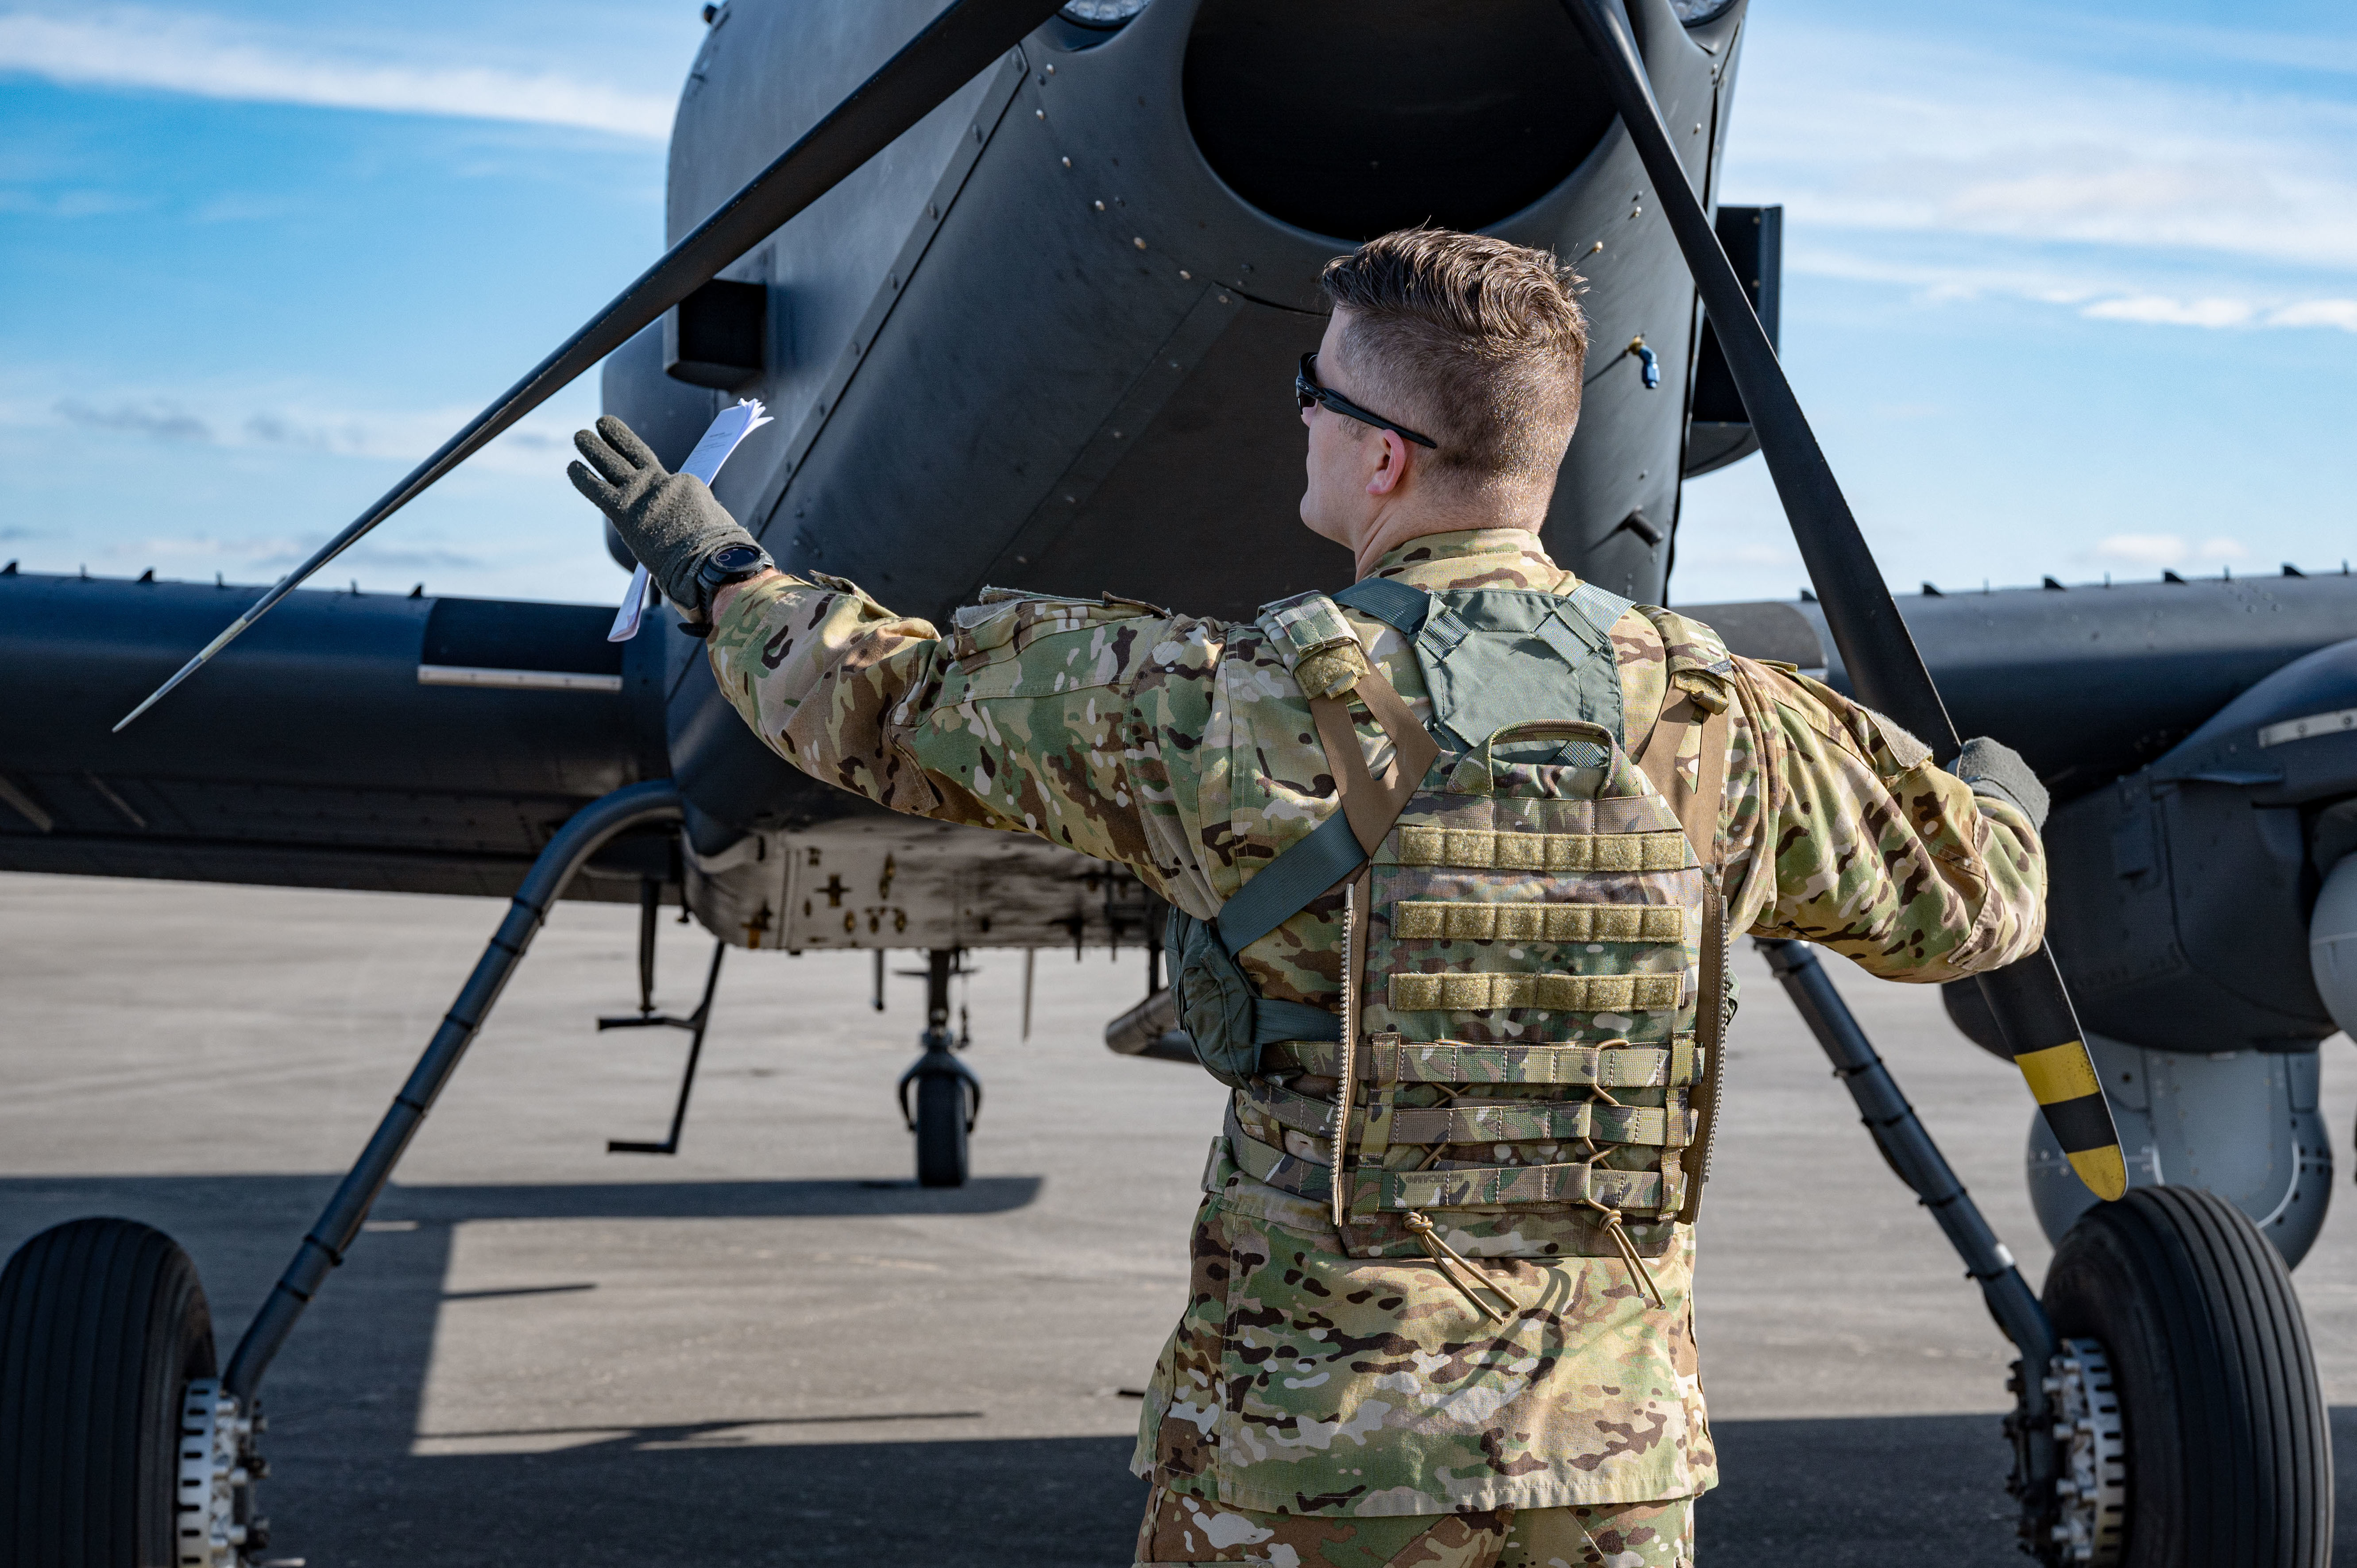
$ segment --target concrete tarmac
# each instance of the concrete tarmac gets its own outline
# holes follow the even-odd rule
[[[1194,1069],[1111,1057],[1099,1030],[1143,993],[1143,955],[1039,954],[1032,1037],[1019,1041],[1022,956],[985,951],[963,992],[986,1096],[965,1189],[919,1190],[891,1090],[921,1028],[922,982],[895,977],[877,1014],[865,955],[728,955],[683,1148],[674,1158],[608,1155],[606,1140],[663,1135],[684,1047],[671,1030],[595,1032],[595,1017],[632,1010],[634,909],[567,904],[544,930],[344,1267],[331,1280],[269,1377],[272,1555],[326,1568],[384,1564],[1125,1564],[1145,1489],[1126,1470],[1139,1389],[1184,1299],[1186,1230],[1222,1090]],[[226,1352],[429,1036],[502,911],[486,900],[0,875],[0,1252],[71,1216],[127,1214],[170,1230],[201,1267]],[[2009,1352],[1934,1227],[1881,1164],[1813,1040],[1748,949],[1717,1166],[1702,1224],[1699,1333],[1725,1481],[1700,1512],[1701,1550],[1716,1564],[2017,1564],[1998,1419]],[[1932,992],[1878,983],[1833,960],[1844,993],[2033,1283],[2048,1258],[2018,1175],[2031,1105],[2018,1076],[1951,1029]],[[2341,1219],[2296,1275],[2335,1407],[2357,1404],[2357,1219]],[[687,1012],[713,949],[706,934],[665,921],[659,1000]],[[2357,1069],[2342,1039],[2325,1046],[2324,1106],[2346,1169]]]

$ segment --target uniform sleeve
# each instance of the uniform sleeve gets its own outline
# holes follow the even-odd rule
[[[708,651],[718,687],[761,739],[801,770],[901,812],[1038,836],[1094,858],[1125,864],[1175,903],[1216,907],[1191,846],[1200,833],[1199,778],[1186,753],[1205,729],[1222,628],[1123,601],[1063,600],[1007,594],[962,613],[948,637],[924,620],[894,615],[848,581],[814,575],[770,578],[737,594],[715,627]]]
[[[1933,762],[1921,742],[1889,720],[1786,668],[1735,658],[1729,689],[1738,700],[1723,821],[1732,921],[1761,936],[1803,939],[1826,945],[1883,979],[1941,983],[2001,967],[2032,952],[2043,935],[2046,879],[2044,850],[2027,815],[2010,804],[1980,796]]]

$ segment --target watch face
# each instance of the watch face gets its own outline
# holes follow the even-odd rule
[[[720,550],[711,558],[713,565],[724,572],[732,573],[741,571],[755,565],[762,559],[762,551],[756,545],[733,545]]]

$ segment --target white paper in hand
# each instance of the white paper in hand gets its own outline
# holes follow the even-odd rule
[[[678,471],[711,483],[739,442],[753,430],[772,422],[759,400],[744,400],[719,413]],[[626,596],[616,616],[607,640],[618,642],[634,639],[641,626],[651,578],[642,564],[634,570]]]

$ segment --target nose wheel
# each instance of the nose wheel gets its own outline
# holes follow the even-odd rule
[[[979,1079],[954,1053],[971,1043],[963,1027],[953,1036],[950,1029],[949,982],[961,972],[956,950],[935,950],[928,952],[928,1026],[920,1042],[924,1053],[899,1079],[898,1095],[904,1120],[915,1137],[917,1182],[926,1187],[963,1187],[969,1176],[969,1136],[978,1117],[983,1093]]]

